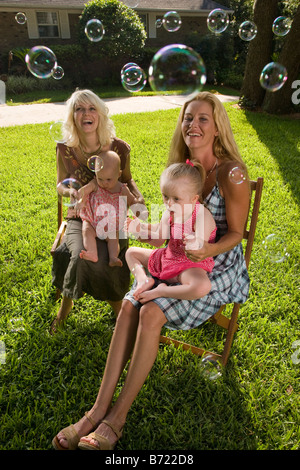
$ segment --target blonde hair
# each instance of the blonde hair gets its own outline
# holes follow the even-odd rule
[[[194,161],[187,160],[188,163],[174,163],[170,165],[165,169],[161,175],[160,180],[160,185],[165,177],[166,182],[172,184],[174,180],[185,177],[189,180],[191,190],[194,194],[199,196],[199,201],[202,202],[202,194],[206,176],[205,168],[197,161],[193,160]]]
[[[109,145],[116,134],[114,123],[108,116],[109,111],[106,105],[95,93],[87,89],[82,90],[76,90],[67,101],[66,119],[64,123],[64,138],[67,145],[71,147],[75,147],[79,146],[80,141],[74,118],[74,111],[79,104],[89,105],[93,105],[97,111],[99,116],[99,124],[97,130],[99,141],[102,147]]]
[[[187,106],[194,101],[204,101],[210,104],[212,108],[214,121],[218,131],[218,133],[213,143],[213,150],[214,154],[218,159],[225,160],[236,161],[240,163],[246,172],[246,167],[242,159],[237,145],[234,138],[229,118],[223,105],[219,99],[213,94],[209,92],[200,92],[192,99],[184,103],[181,109],[175,130],[171,142],[167,166],[175,162],[183,162],[189,155],[189,150],[183,138],[181,126]]]

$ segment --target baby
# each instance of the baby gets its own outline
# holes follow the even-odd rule
[[[87,199],[83,208],[80,213],[83,224],[82,228],[84,249],[80,254],[81,258],[94,262],[98,261],[96,237],[107,240],[109,258],[109,266],[122,266],[122,261],[118,258],[120,249],[119,242],[119,227],[123,227],[124,221],[126,220],[127,208],[136,203],[136,199],[125,184],[119,181],[122,171],[120,167],[120,157],[116,152],[108,150],[99,155],[103,162],[103,167],[96,171],[97,189],[87,193],[84,190],[84,195]]]

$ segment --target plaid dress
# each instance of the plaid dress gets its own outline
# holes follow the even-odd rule
[[[167,322],[164,326],[170,329],[179,330],[188,330],[196,327],[202,324],[217,312],[221,305],[228,303],[243,303],[247,300],[249,291],[249,278],[243,254],[242,244],[240,243],[230,250],[214,257],[215,265],[211,273],[207,273],[212,283],[212,288],[208,295],[196,300],[182,300],[171,298],[157,298],[153,300],[163,312],[167,319]],[[218,182],[204,201],[205,205],[209,209],[213,216],[217,226],[216,242],[227,232],[227,226],[225,206],[225,201],[219,191]],[[133,298],[133,294],[135,287],[133,284],[132,290],[125,295],[125,299],[129,300],[138,310],[142,305]],[[155,280],[158,283],[164,281]]]

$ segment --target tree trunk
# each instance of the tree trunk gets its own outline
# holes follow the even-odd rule
[[[260,86],[259,79],[263,67],[271,61],[271,58],[273,46],[273,39],[272,24],[277,15],[278,0],[255,0],[254,7],[254,16],[253,20],[257,27],[257,36],[250,42],[246,62],[244,78],[240,96],[240,102],[246,106],[259,107],[262,105],[266,91]]]
[[[266,112],[276,114],[287,114],[293,112],[292,94],[296,90],[292,89],[292,84],[298,77],[300,69],[300,6],[299,6],[293,20],[292,27],[286,38],[278,60],[278,62],[286,67],[288,75],[288,79],[281,89],[275,92],[267,92],[264,99],[263,108]]]

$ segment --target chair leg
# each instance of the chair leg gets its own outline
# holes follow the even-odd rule
[[[233,340],[233,338],[237,328],[236,327],[238,314],[240,309],[240,304],[234,304],[229,324],[228,332],[226,338],[221,361],[224,366],[227,364],[228,358],[230,353],[231,347]]]
[[[56,288],[55,300],[57,301],[60,297],[61,296],[61,292],[59,288]]]

